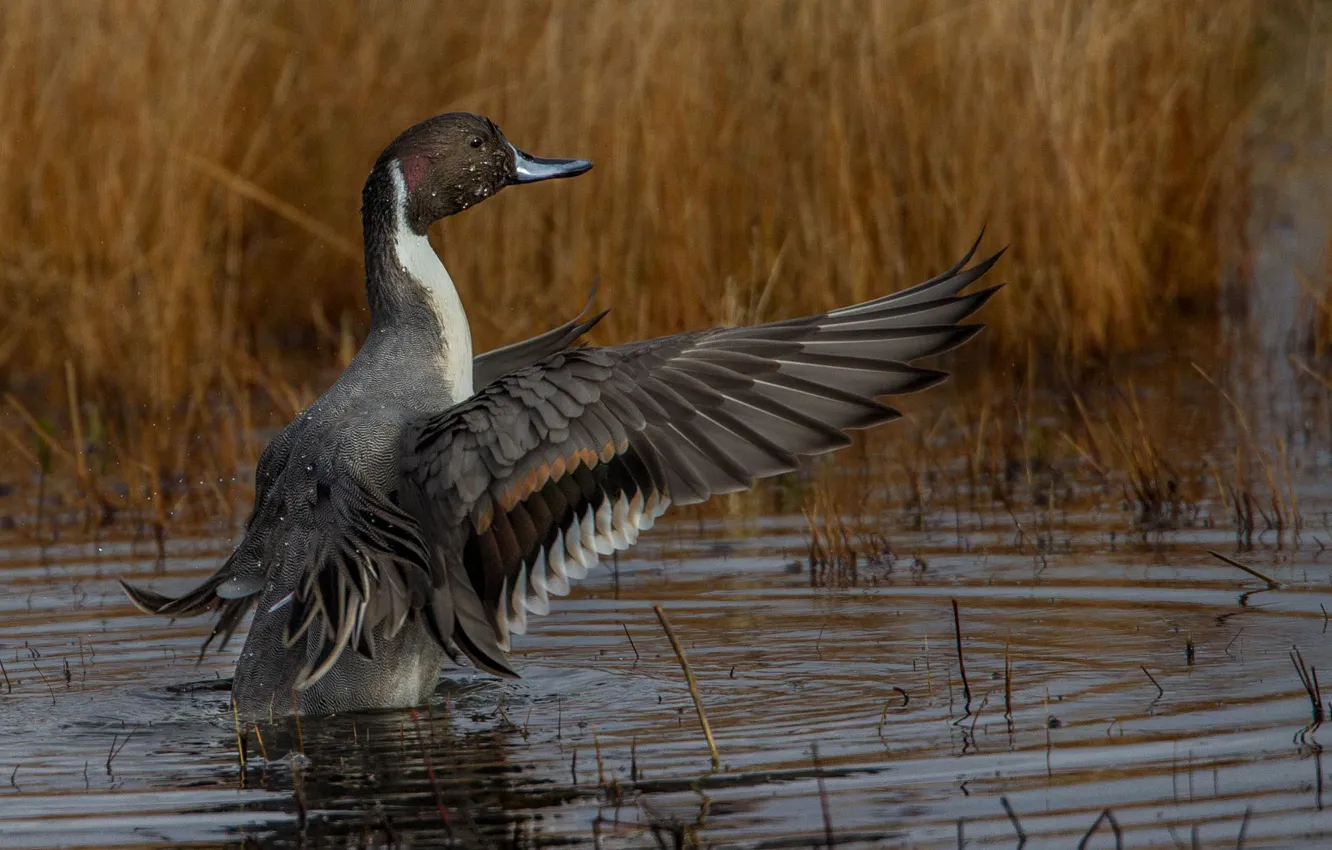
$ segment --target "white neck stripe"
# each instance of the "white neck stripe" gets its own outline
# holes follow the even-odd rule
[[[441,328],[441,348],[446,378],[456,403],[473,395],[473,352],[469,323],[453,281],[425,235],[415,234],[407,220],[407,190],[400,164],[395,160],[390,168],[395,190],[395,228],[394,239],[396,259],[402,271],[426,291]]]

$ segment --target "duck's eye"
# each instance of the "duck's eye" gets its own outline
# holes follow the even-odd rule
[[[470,142],[471,148],[479,148],[483,145],[483,141],[481,137],[473,137]]]

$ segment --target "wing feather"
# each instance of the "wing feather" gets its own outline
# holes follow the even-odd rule
[[[404,474],[417,490],[418,524],[430,534],[462,524],[462,577],[450,590],[473,614],[458,620],[459,646],[481,666],[506,672],[511,636],[527,630],[527,613],[546,613],[551,595],[563,595],[602,558],[632,545],[670,504],[690,503],[751,486],[754,479],[794,470],[800,457],[834,450],[850,443],[846,432],[893,420],[900,415],[877,398],[922,389],[943,379],[945,373],[912,365],[909,361],[953,348],[973,336],[980,327],[956,324],[979,309],[998,287],[966,295],[958,294],[992,267],[999,254],[970,267],[974,244],[963,260],[938,277],[903,292],[824,314],[749,327],[689,333],[615,347],[566,349],[503,375],[461,406],[420,421],[405,448]]]

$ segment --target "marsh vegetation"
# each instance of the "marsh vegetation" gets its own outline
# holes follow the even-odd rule
[[[402,126],[446,107],[486,111],[531,150],[586,155],[600,164],[588,179],[502,198],[447,224],[437,236],[483,349],[533,333],[575,312],[598,279],[599,304],[616,308],[594,337],[601,342],[813,312],[903,287],[949,264],[984,224],[989,245],[1011,244],[1003,270],[1012,287],[986,311],[991,360],[1077,380],[1113,357],[1168,341],[1184,322],[1214,323],[1247,301],[1254,132],[1286,114],[1320,126],[1321,66],[1329,51],[1323,3],[1267,4],[1256,0],[983,4],[938,0],[836,3],[640,4],[456,3],[444,14],[435,3],[298,5],[263,2],[106,4],[18,2],[0,8],[0,172],[8,175],[0,195],[0,368],[7,481],[27,483],[43,465],[65,475],[65,489],[105,509],[150,507],[156,521],[234,511],[263,430],[299,410],[352,354],[364,329],[357,191],[376,153]]]

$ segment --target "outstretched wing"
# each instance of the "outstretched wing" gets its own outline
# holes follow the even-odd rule
[[[754,479],[795,470],[799,457],[832,451],[851,442],[845,432],[887,422],[900,416],[875,398],[923,389],[947,377],[945,373],[909,365],[912,360],[952,349],[978,332],[981,326],[957,324],[980,308],[1000,287],[959,295],[992,267],[1002,252],[968,268],[976,246],[961,261],[940,276],[902,292],[819,315],[754,326],[694,332],[615,347],[565,350],[499,378],[463,404],[413,424],[404,451],[405,504],[427,536],[449,541],[435,551],[462,551],[447,564],[458,645],[482,668],[512,674],[507,658],[510,634],[525,632],[527,613],[546,614],[550,595],[562,595],[603,556],[630,546],[670,504],[689,504],[752,486]]]
[[[610,311],[602,311],[589,316],[598,286],[594,284],[583,309],[572,319],[559,326],[534,337],[492,350],[476,356],[473,363],[473,387],[484,387],[511,371],[528,366],[571,345],[598,323]]]

